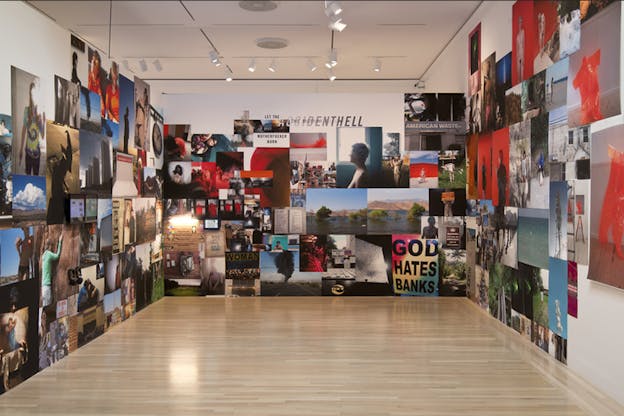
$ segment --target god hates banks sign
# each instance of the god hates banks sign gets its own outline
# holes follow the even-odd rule
[[[438,295],[439,268],[438,265],[438,240],[422,239],[417,235],[393,235],[392,250],[392,271],[394,291],[396,294],[407,295],[434,296]]]

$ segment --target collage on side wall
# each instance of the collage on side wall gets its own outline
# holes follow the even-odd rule
[[[588,270],[589,279],[624,289],[624,282],[617,271],[623,265],[621,221],[617,194],[620,187],[623,144],[621,125],[592,133],[592,122],[620,114],[620,36],[603,37],[603,33],[620,33],[621,9],[619,2],[518,1],[513,5],[511,53],[498,60],[496,55],[480,56],[477,35],[469,39],[470,60],[480,62],[481,85],[472,88],[468,99],[467,178],[468,207],[467,236],[468,297],[497,318],[564,363],[567,359],[568,319],[577,318],[583,308],[577,302],[579,270]],[[480,33],[480,23],[472,33]],[[593,214],[590,222],[590,204]]]
[[[72,36],[71,56],[72,72],[54,76],[54,108],[43,108],[43,97],[50,86],[42,86],[39,76],[11,66],[12,113],[0,115],[0,321],[3,329],[0,335],[0,392],[5,392],[40,370],[49,366],[165,294],[162,267],[162,180],[160,174],[162,157],[162,118],[149,104],[149,89],[135,102],[134,82],[120,76],[117,62],[104,62],[98,51]],[[130,141],[130,132],[145,133],[145,137]],[[147,112],[139,116],[140,126],[135,125],[135,114],[147,108]]]

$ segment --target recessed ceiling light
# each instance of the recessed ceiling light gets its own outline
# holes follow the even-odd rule
[[[239,1],[239,7],[245,10],[255,12],[259,12],[270,11],[276,9],[278,5],[276,1],[264,0],[249,0],[247,1]]]
[[[267,37],[263,38],[256,39],[256,45],[261,48],[266,49],[281,49],[287,47],[289,43],[287,39],[274,37]]]

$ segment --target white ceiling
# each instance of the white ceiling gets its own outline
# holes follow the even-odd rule
[[[224,70],[211,64],[208,55],[214,45],[225,64],[233,71],[234,79],[272,80],[283,79],[327,79],[327,70],[323,65],[330,49],[331,35],[323,1],[278,1],[276,10],[262,12],[252,12],[242,9],[236,1],[113,1],[110,56],[118,62],[129,61],[131,71],[145,80],[168,79],[223,79]],[[335,32],[334,45],[338,52],[338,65],[333,69],[338,79],[418,79],[482,1],[342,1],[343,19],[349,26],[342,32]],[[107,54],[109,41],[109,1],[30,1],[28,3]],[[262,37],[282,37],[289,41],[288,47],[278,50],[261,49],[255,45],[255,40]],[[320,67],[316,72],[310,72],[306,65],[308,56]],[[246,69],[252,57],[256,57],[257,70],[252,74]],[[279,69],[273,74],[266,69],[274,56]],[[375,57],[380,57],[382,68],[378,74],[372,70]],[[137,62],[144,58],[148,63],[148,70],[142,73]],[[164,69],[157,72],[151,62],[158,57]]]

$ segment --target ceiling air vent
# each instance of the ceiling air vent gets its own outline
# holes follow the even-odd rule
[[[256,45],[261,48],[268,49],[280,49],[284,48],[288,46],[288,40],[281,38],[267,37],[265,38],[260,38],[256,40]]]
[[[246,1],[239,1],[239,7],[245,10],[255,12],[261,12],[270,11],[276,9],[278,5],[276,1],[264,0],[248,0]]]

